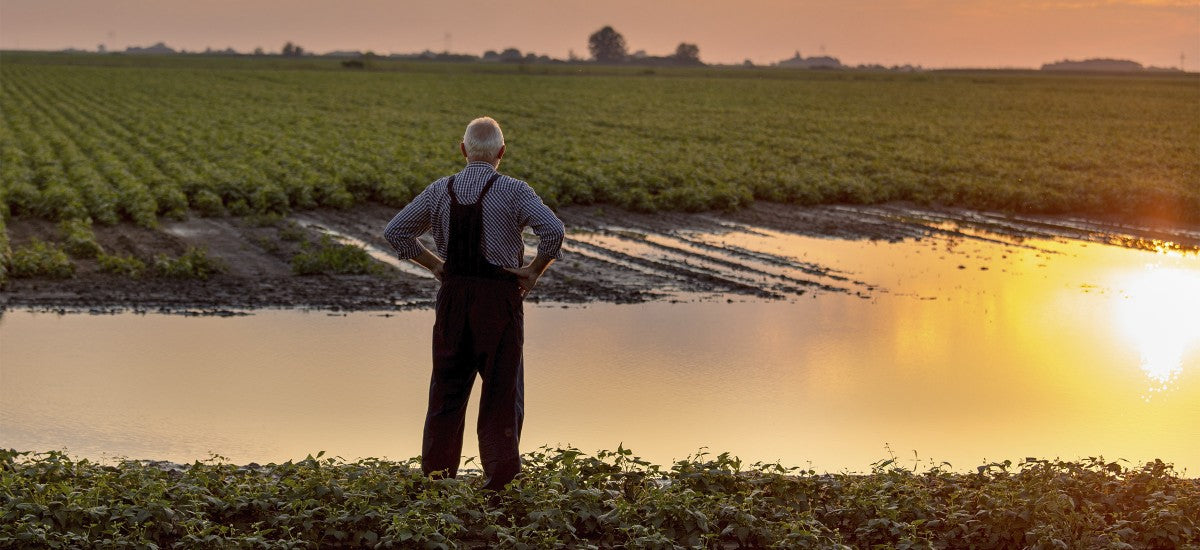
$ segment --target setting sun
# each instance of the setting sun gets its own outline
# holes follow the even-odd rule
[[[1152,390],[1167,390],[1182,370],[1185,351],[1200,343],[1200,271],[1149,264],[1142,271],[1124,274],[1120,279],[1121,299],[1117,302],[1114,314],[1119,331],[1141,354],[1141,368],[1153,385]]]

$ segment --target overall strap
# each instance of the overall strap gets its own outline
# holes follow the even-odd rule
[[[481,191],[476,203],[482,205],[484,198],[492,186],[498,179],[501,175],[500,173],[495,173],[486,183]]]
[[[477,203],[482,204],[483,199],[494,183],[502,174],[496,173],[487,181],[480,194],[476,202]],[[459,204],[458,198],[454,191],[453,184],[455,179],[455,175],[451,175],[448,180],[447,185],[447,190],[451,198],[452,204]]]
[[[453,188],[453,184],[455,179],[455,175],[451,175],[447,183],[447,190],[451,199],[452,204],[458,204],[458,200]]]

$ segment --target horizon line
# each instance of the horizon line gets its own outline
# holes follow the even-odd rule
[[[162,40],[147,46],[132,45],[120,50],[104,51],[67,47],[59,49],[1,48],[0,52],[19,52],[61,54],[167,56],[176,55],[207,55],[257,57],[349,57],[345,55],[331,55],[353,53],[361,55],[370,54],[383,58],[390,58],[394,56],[418,56],[426,54],[440,55],[482,57],[482,55],[464,52],[435,51],[428,49],[417,52],[390,52],[383,54],[368,50],[349,50],[335,49],[320,53],[309,51],[297,56],[288,56],[276,51],[265,51],[261,54],[236,50],[231,45],[221,50],[208,45],[205,50],[175,49]],[[878,62],[844,64],[840,67],[808,68],[804,67],[778,67],[778,63],[795,57],[766,63],[753,63],[754,67],[770,67],[821,70],[856,69],[860,67],[909,68],[920,70],[985,70],[1008,71],[1043,71],[1042,67],[1005,65],[997,66],[961,66],[957,65],[929,66],[911,62],[890,65]],[[1086,57],[1078,59],[1064,58],[1048,61],[1042,65],[1065,62],[1108,61],[1130,61],[1142,66],[1142,72],[1175,72],[1185,74],[1200,73],[1200,71],[1188,71],[1178,66],[1167,66],[1145,65],[1138,60],[1110,57]],[[597,62],[589,58],[569,59],[555,58],[546,53],[538,55],[554,61],[564,63],[592,64]],[[143,52],[128,52],[128,48],[150,48],[160,44],[173,50],[169,53]],[[718,67],[743,67],[744,63],[705,62],[700,60],[701,66]],[[1109,73],[1128,72],[1133,73],[1138,71],[1111,71],[1063,70],[1057,72],[1074,73]],[[841,62],[837,56],[824,53],[818,56],[801,57],[808,60],[814,57],[827,57]],[[484,51],[500,52],[504,50],[489,49]],[[532,54],[536,52],[530,51],[522,54]],[[671,57],[667,56],[646,56],[651,57]]]

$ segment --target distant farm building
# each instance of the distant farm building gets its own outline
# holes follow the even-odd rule
[[[792,58],[780,61],[776,65],[780,67],[815,69],[839,69],[844,67],[837,58],[826,56],[803,57],[798,50]]]
[[[1065,60],[1044,64],[1040,69],[1046,71],[1086,71],[1109,72],[1135,72],[1145,70],[1140,63],[1131,60],[1109,59],[1088,59],[1083,61]]]

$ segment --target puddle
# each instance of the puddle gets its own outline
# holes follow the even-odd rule
[[[1054,227],[981,216],[899,222],[890,210],[879,223],[907,223],[922,239],[875,240],[822,238],[730,221],[664,231],[631,223],[596,226],[571,233],[560,276],[584,277],[652,290],[665,300],[641,304],[527,305],[525,449],[561,443],[592,450],[623,445],[660,464],[704,448],[743,457],[832,470],[865,470],[890,449],[970,470],[984,461],[1036,457],[1164,459],[1195,474],[1200,464],[1200,255],[1176,241],[1120,237],[1069,220]],[[7,311],[0,318],[0,423],[4,445],[21,449],[62,449],[93,458],[123,456],[188,462],[215,452],[238,462],[284,460],[323,450],[348,458],[417,455],[427,388],[431,310],[362,312],[333,316],[320,312],[264,310],[229,318],[123,314],[96,316]],[[360,239],[309,219],[306,226],[367,249],[375,257],[420,278],[427,274]],[[467,430],[467,455],[474,454],[475,437]]]

